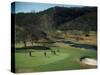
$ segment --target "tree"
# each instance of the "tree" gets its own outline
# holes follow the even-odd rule
[[[40,19],[40,29],[43,31],[48,33],[53,31],[54,29],[53,24],[54,26],[54,21],[52,13],[51,15],[49,15],[45,14],[41,16]]]
[[[16,38],[16,43],[22,41],[24,45],[25,48],[27,45],[27,32],[24,28],[20,27],[19,28],[16,24],[15,30],[16,28],[16,36],[15,40]]]
[[[41,30],[37,27],[33,25],[32,27],[31,25],[31,29],[30,27],[28,31],[29,33],[31,35],[29,35],[32,46],[33,46],[33,43],[37,43],[38,40],[44,39],[48,39],[47,36],[47,34],[43,31]]]

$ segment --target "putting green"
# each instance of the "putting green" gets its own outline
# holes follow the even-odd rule
[[[50,54],[52,53],[49,51],[47,52],[47,56],[44,56],[44,52],[42,51],[38,52],[40,51],[34,51],[36,52],[32,52],[32,56],[31,57],[27,54],[29,53],[16,53],[16,57],[15,55],[16,59],[16,63],[17,61],[16,67],[36,67],[37,66],[49,64],[55,62],[62,60],[70,56],[68,55],[70,54],[64,53],[59,53],[61,54],[57,53],[57,55]],[[22,62],[23,62],[23,63],[22,64]]]
[[[80,64],[76,61],[79,60],[81,56],[89,56],[95,59],[97,58],[97,52],[95,50],[91,50],[83,48],[81,48],[71,47],[70,45],[59,43],[59,47],[51,47],[51,50],[55,50],[56,51],[56,55],[52,54],[50,50],[33,50],[32,55],[33,56],[29,56],[29,53],[24,51],[18,52],[16,50],[15,56],[15,60],[16,64],[15,62],[16,67],[15,67],[16,69],[17,74],[19,72],[35,72],[48,71],[63,70],[68,70],[81,69]],[[46,54],[48,55],[44,56],[44,52],[48,53]],[[58,48],[60,51],[61,52],[57,52]]]

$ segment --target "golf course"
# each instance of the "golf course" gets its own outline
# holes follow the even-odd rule
[[[89,47],[84,47],[84,45],[83,45],[80,47],[74,47],[73,44],[75,45],[76,43],[76,45],[79,44],[81,45],[80,41],[79,43],[72,42],[74,43],[71,42],[73,41],[66,41],[66,43],[64,42],[59,42],[53,43],[53,44],[50,48],[50,49],[43,50],[42,48],[42,50],[32,49],[33,48],[29,49],[22,49],[21,51],[21,47],[18,51],[17,49],[15,55],[16,68],[16,72],[20,73],[23,72],[35,72],[50,71],[65,70],[83,69],[87,69],[83,67],[82,67],[80,60],[81,57],[86,56],[96,59],[97,59],[97,53],[96,49],[91,46]],[[56,54],[54,54],[50,51],[52,50],[56,51]],[[29,50],[31,50],[31,56],[29,56]],[[46,52],[46,56],[45,57],[44,52]]]
[[[11,32],[13,33],[11,40],[12,40],[11,49],[11,71],[15,73],[22,73],[41,72],[56,71],[71,70],[90,69],[98,68],[97,67],[97,55],[98,49],[97,40],[97,7],[82,6],[53,4],[38,3],[24,2],[13,2],[12,5],[11,20],[12,18],[12,26],[13,28]]]

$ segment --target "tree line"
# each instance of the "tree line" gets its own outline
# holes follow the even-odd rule
[[[33,46],[33,42],[37,42],[40,39],[44,39],[48,40],[49,33],[52,33],[56,31],[57,30],[67,31],[68,30],[76,30],[74,29],[78,30],[87,31],[87,32],[91,30],[96,31],[97,29],[97,23],[96,25],[97,18],[96,20],[97,16],[97,8],[95,7],[71,7],[69,8],[65,7],[61,7],[55,6],[57,7],[53,7],[49,8],[46,10],[38,12],[22,13],[24,12],[20,13],[13,13],[12,12],[11,17],[15,16],[15,26],[16,36],[15,34],[16,38],[16,42],[18,42],[22,41],[24,44],[25,47],[27,42],[27,41],[31,41],[31,42]]]

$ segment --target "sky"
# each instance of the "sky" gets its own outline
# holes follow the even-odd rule
[[[39,12],[47,9],[51,7],[57,6],[70,7],[82,7],[78,5],[68,5],[56,4],[52,4],[42,3],[38,3],[24,2],[15,2],[15,6],[14,8],[14,4],[13,2],[11,6],[11,10],[13,13],[15,9],[15,13],[24,12],[24,13],[31,12],[36,11],[34,12]]]

